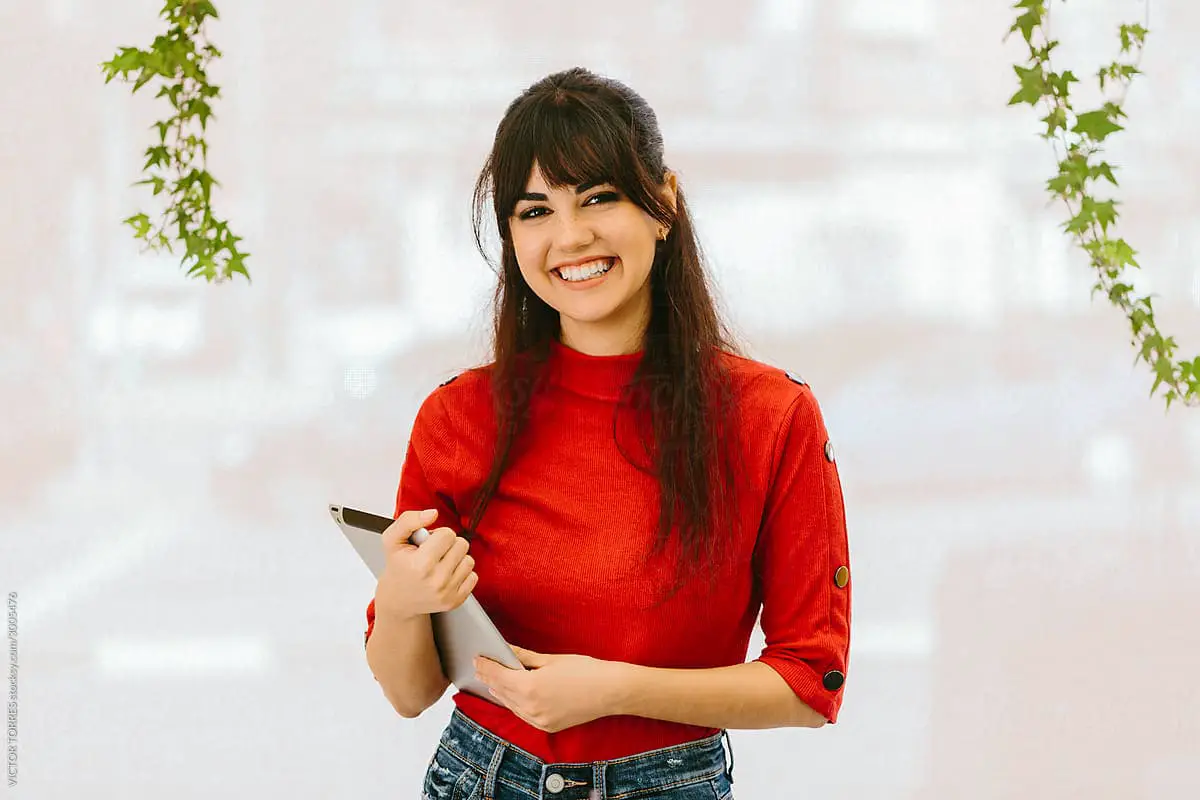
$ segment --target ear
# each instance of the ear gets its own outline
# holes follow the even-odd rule
[[[676,173],[670,170],[664,171],[663,182],[660,193],[664,200],[674,213],[677,209],[677,202],[678,182]]]

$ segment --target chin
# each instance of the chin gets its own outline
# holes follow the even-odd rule
[[[569,319],[577,323],[590,324],[600,323],[608,319],[615,317],[618,310],[617,307],[593,308],[586,309],[566,307],[557,309],[562,317]]]

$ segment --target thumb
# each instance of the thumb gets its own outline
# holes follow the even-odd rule
[[[512,650],[525,667],[538,668],[545,666],[551,659],[546,655],[512,645],[510,645]]]

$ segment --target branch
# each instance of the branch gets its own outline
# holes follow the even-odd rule
[[[1122,238],[1115,236],[1119,200],[1097,198],[1092,192],[1100,179],[1118,187],[1114,166],[1103,160],[1103,143],[1110,136],[1123,130],[1124,103],[1134,76],[1141,74],[1140,65],[1149,23],[1149,0],[1144,23],[1119,26],[1120,54],[1117,60],[1097,70],[1100,92],[1109,94],[1100,108],[1077,113],[1070,100],[1070,85],[1080,81],[1071,71],[1054,72],[1051,54],[1060,43],[1050,35],[1049,0],[1019,0],[1013,7],[1020,13],[1008,34],[1020,32],[1030,50],[1026,64],[1013,66],[1020,85],[1008,105],[1028,104],[1048,112],[1041,119],[1047,130],[1039,135],[1052,143],[1058,164],[1058,173],[1045,184],[1050,196],[1063,202],[1070,216],[1063,228],[1087,255],[1098,276],[1091,293],[1102,292],[1129,319],[1136,356],[1152,368],[1155,377],[1149,395],[1162,389],[1167,409],[1177,400],[1188,406],[1200,405],[1200,355],[1191,361],[1176,358],[1177,345],[1173,337],[1162,335],[1155,321],[1151,296],[1138,297],[1125,277],[1125,270],[1141,268],[1135,258],[1137,252]]]
[[[173,244],[184,245],[181,263],[189,276],[201,275],[210,282],[229,281],[236,272],[250,279],[244,263],[250,255],[237,249],[241,238],[233,234],[227,223],[214,215],[211,203],[211,188],[221,186],[207,169],[208,145],[205,138],[208,121],[213,118],[212,104],[220,95],[220,88],[209,81],[207,72],[211,62],[222,54],[208,39],[204,23],[219,16],[211,0],[167,0],[160,15],[168,25],[167,32],[156,37],[148,49],[121,47],[113,59],[101,64],[108,84],[118,75],[123,82],[133,84],[132,94],[154,80],[162,84],[156,98],[167,98],[174,112],[170,117],[149,127],[157,132],[158,140],[145,150],[144,179],[132,185],[151,185],[154,196],[164,195],[165,207],[155,221],[142,211],[124,220],[134,230],[134,237],[146,243],[145,250],[174,252]]]

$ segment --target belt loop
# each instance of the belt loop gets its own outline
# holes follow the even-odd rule
[[[606,800],[607,796],[607,791],[605,781],[608,763],[604,761],[593,762],[593,789],[589,796],[588,800]]]
[[[494,800],[499,768],[504,754],[506,745],[502,742],[497,742],[496,747],[493,753],[485,776],[482,794],[484,800]]]
[[[727,729],[723,731],[723,737],[726,741],[728,745],[729,755],[729,762],[726,771],[726,776],[731,786],[733,785],[734,779],[733,775],[734,759],[734,755],[731,736]]]

